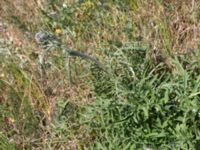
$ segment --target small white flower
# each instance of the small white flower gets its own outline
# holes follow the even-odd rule
[[[5,74],[3,72],[1,75],[0,73],[0,77],[5,77]]]
[[[193,111],[194,113],[198,111],[196,109],[192,109],[192,113]]]
[[[67,8],[67,6],[64,2],[62,6],[63,8]]]

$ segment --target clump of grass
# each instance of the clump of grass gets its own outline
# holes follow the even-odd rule
[[[154,149],[158,148],[173,149],[186,149],[190,148],[194,149],[199,143],[199,102],[200,78],[198,73],[194,71],[194,67],[198,67],[198,62],[196,61],[185,69],[178,59],[174,59],[174,63],[179,67],[177,71],[174,75],[167,71],[165,67],[161,64],[152,69],[148,64],[147,60],[142,57],[137,56],[137,59],[143,60],[143,63],[132,63],[130,59],[123,59],[123,64],[130,64],[130,66],[116,66],[116,71],[114,72],[108,77],[96,78],[93,84],[95,89],[95,101],[87,109],[86,114],[83,115],[83,121],[90,133],[94,135],[95,139],[92,146],[98,149],[102,149],[106,148],[111,149],[139,149],[147,147]],[[132,72],[129,67],[133,66],[139,74],[136,79],[128,75]],[[121,48],[120,50],[123,56],[127,54]],[[121,72],[116,72],[119,68]],[[104,91],[98,89],[100,89],[107,89]]]
[[[41,125],[43,125],[48,120],[50,116],[49,111],[50,106],[40,86],[36,80],[26,71],[19,67],[14,58],[11,56],[4,58],[5,56],[1,54],[1,59],[0,63],[1,69],[0,88],[1,98],[1,111],[0,120],[1,132],[13,142],[17,142],[15,144],[19,146],[26,145],[23,143],[29,143],[25,147],[32,143],[27,137],[30,136],[37,138],[40,136],[40,130],[42,131]]]

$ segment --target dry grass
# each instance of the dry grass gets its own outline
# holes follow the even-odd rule
[[[67,129],[63,126],[59,126],[59,131],[56,129],[43,129],[54,121],[57,102],[64,98],[64,102],[68,101],[73,105],[79,106],[92,103],[95,98],[94,94],[94,90],[91,86],[92,75],[89,71],[90,66],[83,61],[76,59],[72,70],[74,85],[70,84],[66,75],[66,68],[63,67],[63,63],[59,58],[60,52],[51,52],[52,58],[51,69],[47,70],[45,79],[41,79],[39,71],[38,58],[42,50],[34,41],[34,33],[42,29],[56,33],[58,29],[62,31],[56,35],[64,40],[63,41],[69,47],[94,54],[111,70],[118,67],[117,74],[124,70],[123,64],[117,63],[123,58],[116,59],[111,56],[120,55],[116,49],[128,45],[143,45],[149,49],[148,54],[146,58],[151,60],[155,66],[162,62],[171,70],[177,71],[177,64],[173,61],[172,57],[182,54],[186,54],[190,55],[193,51],[197,50],[200,42],[200,21],[200,1],[196,0],[177,0],[164,0],[160,3],[158,0],[138,1],[127,0],[123,2],[118,1],[116,2],[110,1],[106,3],[89,0],[79,4],[74,0],[63,0],[50,4],[51,1],[43,0],[3,0],[0,4],[0,39],[3,39],[3,44],[8,45],[10,52],[10,58],[6,61],[3,60],[0,65],[1,68],[0,81],[7,81],[0,84],[0,104],[16,105],[9,101],[9,95],[15,92],[24,93],[16,99],[20,101],[19,110],[13,110],[19,114],[18,118],[12,115],[2,117],[5,121],[3,130],[1,132],[8,136],[15,136],[9,140],[11,144],[15,139],[18,146],[25,145],[23,148],[34,143],[31,139],[33,136],[39,144],[33,147],[38,148],[48,146],[58,148],[64,148],[67,144],[71,145],[71,149],[77,149],[78,146],[84,138],[84,135],[88,135],[85,141],[86,145],[94,140],[92,136],[90,138],[83,127],[79,128],[80,133],[76,133],[74,125],[69,125]],[[24,123],[29,117],[33,117],[33,121],[38,122],[33,125],[36,129],[37,134],[24,134],[26,123]],[[57,19],[49,20],[41,13],[41,9],[47,12],[47,15],[55,17],[54,14],[58,14]],[[56,135],[63,131],[73,130],[72,138],[64,135]],[[67,5],[72,13],[67,14],[63,10],[63,2]],[[52,144],[53,138],[65,141],[61,144]],[[30,114],[23,115],[26,106],[30,109]],[[12,133],[7,133],[10,128],[14,128]],[[55,135],[49,135],[51,131],[55,132]],[[22,124],[24,128],[20,128],[18,124]],[[38,117],[34,116],[37,111]]]

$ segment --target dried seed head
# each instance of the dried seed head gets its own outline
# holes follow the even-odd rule
[[[46,37],[47,37],[47,34],[45,32],[39,31],[41,32],[37,32],[35,35],[35,39],[37,43],[39,43],[43,42]]]

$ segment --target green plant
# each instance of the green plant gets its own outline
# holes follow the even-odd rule
[[[128,66],[119,66],[115,69],[120,69],[120,72],[114,72],[108,77],[97,78],[94,81],[96,99],[87,110],[84,116],[84,124],[87,124],[88,130],[97,137],[92,145],[98,149],[102,149],[106,148],[111,149],[125,149],[136,148],[134,149],[149,147],[155,149],[159,148],[166,149],[183,149],[194,148],[198,145],[199,137],[199,102],[200,78],[194,70],[194,66],[191,63],[186,70],[176,58],[174,62],[178,69],[174,75],[165,70],[164,66],[161,64],[153,69],[145,63],[147,63],[144,57],[136,57],[144,63],[137,62],[131,63],[131,61],[136,59],[123,59],[123,64],[130,64],[140,74],[137,76],[137,80],[129,76],[130,71]],[[118,49],[124,57],[129,52],[123,52],[123,49]],[[106,91],[98,90],[100,89],[104,89]],[[130,54],[127,56],[135,56]],[[141,69],[142,64],[143,68]]]

